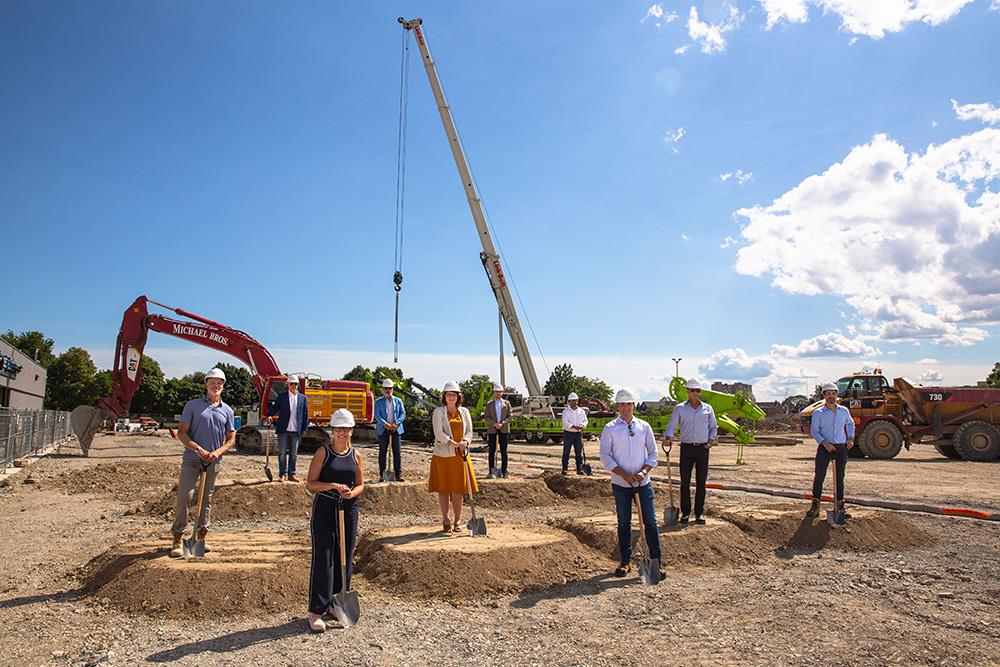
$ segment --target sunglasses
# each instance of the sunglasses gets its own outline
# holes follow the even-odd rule
[[[689,389],[688,392],[691,393],[696,393],[700,394],[701,393],[701,389]]]
[[[630,437],[635,435],[635,431],[634,427],[633,422],[628,422],[628,429]]]

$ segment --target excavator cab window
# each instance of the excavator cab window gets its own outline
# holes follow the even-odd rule
[[[888,389],[888,382],[884,376],[874,376],[868,378],[868,394],[874,396],[882,396],[884,392]]]

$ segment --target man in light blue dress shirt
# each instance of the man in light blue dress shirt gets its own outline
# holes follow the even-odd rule
[[[617,516],[617,534],[620,557],[620,562],[615,572],[617,577],[623,577],[631,570],[632,548],[631,520],[633,498],[637,497],[641,505],[647,546],[647,558],[660,560],[661,554],[652,487],[648,472],[658,464],[655,437],[651,426],[645,421],[634,416],[635,397],[628,389],[621,389],[616,393],[615,400],[619,416],[604,427],[600,439],[600,459],[605,468],[611,472],[611,481]]]
[[[676,429],[680,426],[680,441],[681,513],[680,524],[688,524],[691,511],[690,485],[692,469],[694,469],[696,481],[695,506],[695,524],[705,525],[704,509],[709,461],[709,448],[717,444],[717,420],[712,406],[701,401],[701,385],[697,380],[691,379],[686,384],[689,399],[674,407],[664,434],[665,441],[669,444],[672,440]]]
[[[831,460],[836,460],[836,506],[838,510],[844,510],[844,480],[848,455],[847,450],[854,446],[855,425],[848,408],[837,403],[837,385],[828,382],[822,388],[825,404],[812,413],[810,432],[818,444],[815,462],[815,471],[812,492],[812,505],[806,516],[813,517],[818,516],[821,496],[827,469]]]

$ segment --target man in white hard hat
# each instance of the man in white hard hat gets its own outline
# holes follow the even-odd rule
[[[806,515],[810,517],[818,517],[823,485],[830,460],[836,460],[836,479],[835,483],[836,505],[838,510],[844,510],[844,478],[848,456],[847,450],[854,446],[855,425],[848,408],[837,403],[838,389],[834,383],[825,383],[822,389],[825,404],[812,413],[810,432],[818,444],[816,456],[811,506]]]
[[[633,498],[638,497],[643,515],[648,558],[660,560],[661,555],[652,488],[648,474],[657,464],[657,454],[655,437],[652,429],[647,422],[634,416],[635,396],[629,389],[620,389],[614,397],[619,416],[604,427],[600,439],[600,459],[605,468],[611,472],[611,485],[615,502],[617,518],[617,533],[620,561],[614,575],[622,578],[631,570],[632,548],[631,521]]]
[[[588,418],[585,410],[578,406],[578,395],[572,391],[567,398],[567,405],[562,412],[563,447],[562,460],[562,475],[568,475],[569,456],[572,447],[575,454],[576,474],[583,475],[582,440],[582,432],[588,423]]]
[[[175,520],[172,527],[173,541],[170,556],[177,558],[182,556],[181,544],[188,521],[188,506],[195,498],[200,474],[203,470],[206,474],[204,494],[200,515],[196,518],[194,531],[200,541],[204,539],[210,526],[211,499],[223,455],[235,445],[235,412],[221,400],[221,396],[225,381],[225,375],[221,369],[213,368],[205,376],[205,396],[187,402],[183,409],[178,431],[178,439],[185,447],[177,490]]]
[[[695,498],[695,524],[705,525],[704,509],[709,461],[709,449],[717,443],[717,420],[712,406],[701,401],[701,385],[697,380],[691,379],[686,384],[688,399],[674,407],[664,433],[665,446],[669,446],[673,439],[676,429],[680,428],[680,478],[681,512],[680,523],[687,524],[690,519],[691,507],[690,486],[692,469],[695,470],[696,489]]]
[[[405,407],[401,399],[394,395],[395,384],[391,378],[385,378],[382,383],[383,395],[376,400],[374,406],[374,413],[376,421],[376,433],[379,440],[379,463],[381,480],[392,479],[399,482],[403,481],[401,466],[401,436],[404,432]],[[394,477],[387,477],[388,463],[388,450],[391,443],[392,450]]]
[[[302,435],[309,426],[307,397],[299,392],[299,377],[290,374],[287,378],[287,390],[278,394],[275,401],[268,405],[269,420],[276,423],[276,427],[278,454],[279,480],[288,480],[294,482],[300,481],[296,475],[297,454]]]
[[[500,478],[508,476],[508,448],[510,428],[511,404],[502,397],[504,388],[497,383],[493,387],[493,400],[487,403],[484,409],[484,416],[487,423],[487,432],[489,471],[489,478]],[[496,461],[496,452],[498,441],[500,446],[501,458],[501,466],[498,470],[495,465]]]

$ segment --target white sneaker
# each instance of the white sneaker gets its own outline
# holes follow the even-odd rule
[[[311,631],[318,633],[326,631],[326,625],[320,615],[310,613],[308,616],[308,624]]]

